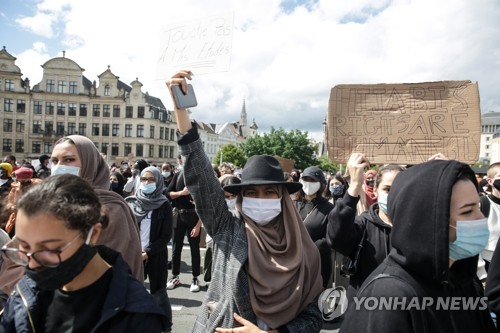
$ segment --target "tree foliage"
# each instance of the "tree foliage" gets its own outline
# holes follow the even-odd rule
[[[239,148],[233,144],[225,144],[218,150],[215,158],[213,162],[216,164],[220,164],[221,160],[221,154],[222,156],[222,162],[228,162],[240,167],[244,166],[247,159],[243,150]]]
[[[325,172],[335,173],[340,170],[340,168],[339,164],[336,163],[331,160],[325,155],[324,155],[319,158],[318,159],[319,164],[318,166]]]
[[[303,132],[297,129],[286,132],[283,128],[276,129],[271,128],[270,133],[265,133],[265,134],[248,138],[246,142],[242,144],[241,148],[247,157],[264,154],[274,156],[279,156],[285,158],[295,160],[295,168],[303,169],[309,166],[318,164],[318,162],[314,155],[315,151],[315,145],[309,141],[307,131]]]

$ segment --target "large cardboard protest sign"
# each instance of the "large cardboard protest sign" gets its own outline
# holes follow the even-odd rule
[[[339,163],[345,163],[353,152],[360,152],[365,154],[371,163],[380,164],[384,163],[415,164],[427,161],[431,155],[441,152],[449,158],[472,164],[478,160],[480,137],[480,105],[478,85],[469,81],[442,81],[435,82],[403,84],[339,85],[332,87],[329,102],[327,124],[327,145],[329,158]]]

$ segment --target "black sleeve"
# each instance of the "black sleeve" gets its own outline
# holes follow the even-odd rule
[[[498,242],[496,247],[491,261],[489,267],[486,282],[485,294],[488,298],[489,308],[498,316],[500,313],[500,242]]]
[[[175,173],[165,192],[165,196],[171,200],[172,200],[170,197],[170,192],[175,191],[176,191],[176,185],[179,174],[179,172],[177,173]]]

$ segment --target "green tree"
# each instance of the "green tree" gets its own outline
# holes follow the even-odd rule
[[[336,172],[340,170],[340,169],[339,165],[331,160],[325,155],[324,155],[319,158],[318,157],[319,167],[325,172],[336,173]]]
[[[219,149],[213,162],[216,164],[220,164],[222,155],[222,161],[231,163],[237,166],[241,167],[245,164],[247,159],[242,149],[239,148],[233,144],[225,144]]]
[[[318,162],[314,155],[315,151],[315,145],[308,140],[308,132],[303,132],[297,129],[286,132],[283,128],[276,129],[272,128],[269,133],[248,138],[246,142],[242,144],[241,148],[247,157],[261,154],[274,155],[293,160],[295,161],[295,168],[303,169],[312,165],[318,165]]]

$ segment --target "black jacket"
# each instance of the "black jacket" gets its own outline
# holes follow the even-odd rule
[[[166,319],[153,298],[142,285],[131,275],[128,265],[124,262],[119,253],[103,246],[99,246],[99,253],[108,263],[112,265],[113,273],[102,310],[100,320],[96,325],[92,333],[145,332],[162,332],[162,328],[166,325]],[[42,315],[45,311],[45,304],[51,299],[53,292],[39,290],[34,281],[25,275],[19,282],[6,304],[0,327],[0,332],[36,332],[43,331],[42,325],[45,319]]]
[[[328,234],[327,239],[332,248],[345,256],[354,256],[359,244],[365,228],[366,228],[366,234],[362,249],[360,253],[356,274],[350,277],[349,294],[353,296],[359,287],[372,272],[388,255],[390,248],[390,235],[392,227],[381,220],[378,214],[378,204],[376,203],[371,206],[369,210],[356,217],[356,206],[360,197],[352,197],[347,191],[342,200],[337,200],[334,209],[329,213]]]
[[[474,172],[467,165],[451,160],[446,161],[440,160],[423,163],[412,167],[400,174],[395,180],[389,193],[388,204],[389,214],[392,218],[393,226],[391,237],[392,248],[388,257],[365,281],[358,291],[357,298],[358,303],[364,297],[372,299],[369,303],[350,304],[341,328],[340,332],[443,332],[494,332],[494,326],[476,276],[478,256],[456,261],[449,268],[449,239],[450,203],[452,188],[460,176],[465,176],[476,184]],[[380,306],[382,297],[398,297],[398,306]],[[464,302],[475,302],[474,309],[465,309]],[[410,307],[412,300],[419,302]],[[371,308],[376,301],[379,307]]]
[[[331,255],[331,249],[326,240],[326,235],[328,219],[328,215],[333,208],[333,204],[323,197],[320,196],[315,198],[310,203],[304,200],[296,202],[296,206],[307,230],[313,241],[318,248],[321,255]]]

